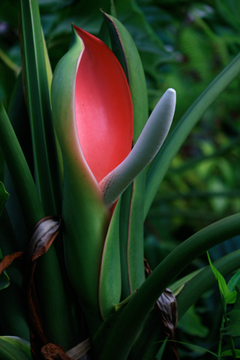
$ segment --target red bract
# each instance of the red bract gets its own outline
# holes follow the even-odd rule
[[[129,88],[124,72],[112,51],[100,40],[75,26],[70,49],[60,61],[55,70],[52,85],[52,109],[54,125],[62,153],[63,175],[63,189],[62,216],[64,223],[63,237],[66,266],[69,277],[88,320],[89,327],[96,329],[101,324],[101,316],[99,308],[99,282],[103,248],[110,221],[110,208],[113,204],[108,205],[104,201],[104,194],[99,184],[103,179],[123,162],[131,151],[133,136],[133,111],[132,100]],[[117,301],[121,300],[119,295]]]
[[[76,78],[75,91],[75,112],[77,132],[80,146],[85,160],[98,183],[110,172],[124,160],[131,150],[133,135],[133,110],[130,91],[125,75],[117,59],[108,47],[100,40],[75,26],[75,30],[83,42],[84,47],[79,60]]]

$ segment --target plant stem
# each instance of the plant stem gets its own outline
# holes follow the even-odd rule
[[[220,329],[220,336],[218,348],[218,355],[220,358],[221,354],[222,350],[221,352],[222,346],[222,333]],[[223,327],[224,323],[224,317],[222,317],[221,328]]]
[[[225,301],[222,294],[221,293],[219,288],[219,292],[222,306],[223,310],[223,316],[226,327],[228,324],[228,320],[226,312],[226,308]],[[234,360],[236,360],[236,357],[233,338],[231,335],[229,337],[231,350],[232,352],[232,356]]]

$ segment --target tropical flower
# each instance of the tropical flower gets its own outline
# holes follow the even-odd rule
[[[83,308],[96,309],[96,313],[91,315],[95,318],[99,315],[98,302],[98,286],[103,246],[110,220],[110,210],[121,194],[140,172],[148,165],[160,148],[169,130],[175,110],[175,91],[171,88],[164,94],[151,115],[139,138],[132,148],[133,142],[133,109],[130,90],[124,73],[116,57],[103,42],[74,25],[72,44],[67,54],[61,59],[54,72],[52,88],[52,105],[54,125],[61,150],[63,162],[63,209],[65,253],[68,273],[74,287],[82,304]]]

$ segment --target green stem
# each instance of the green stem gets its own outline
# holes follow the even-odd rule
[[[130,350],[143,323],[153,307],[158,298],[165,289],[186,266],[191,263],[194,259],[202,254],[210,248],[240,233],[240,214],[236,214],[219,221],[205,228],[192,236],[170,253],[158,266],[146,280],[133,297],[120,316],[106,343],[99,360],[109,360],[114,358],[116,360],[126,360]]]
[[[228,320],[226,312],[226,308],[225,301],[222,294],[221,293],[220,288],[219,291],[222,306],[223,312],[223,316],[226,327],[228,326]],[[230,346],[232,354],[233,359],[236,360],[236,357],[233,338],[230,334],[229,338],[230,342]]]
[[[222,350],[221,351],[222,347],[222,333],[220,329],[220,336],[218,348],[218,355],[220,358],[221,354]],[[224,323],[224,317],[222,317],[221,328],[223,327]]]

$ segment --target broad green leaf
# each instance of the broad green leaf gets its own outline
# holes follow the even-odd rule
[[[186,333],[191,335],[194,336],[202,337],[203,338],[207,336],[209,332],[209,329],[205,326],[203,325],[202,320],[200,315],[196,313],[195,309],[192,305],[189,309],[181,319],[178,323],[177,327],[181,329]]]
[[[100,360],[110,359],[114,357],[115,360],[122,360],[126,358],[138,334],[140,328],[147,317],[158,298],[165,289],[182,270],[197,257],[213,246],[239,234],[240,228],[240,215],[236,214],[219,221],[201,230],[186,240],[168,255],[154,270],[139,289],[131,300],[127,305],[117,321],[116,326],[112,331],[106,343],[101,355]]]
[[[154,309],[149,315],[139,333],[138,337],[131,350],[128,357],[128,360],[139,360],[137,359],[146,360],[153,360],[158,352],[161,345],[159,342],[160,339],[164,339],[166,336],[161,325],[161,322],[158,315],[158,310]]]
[[[227,325],[222,329],[223,334],[235,337],[240,336],[240,325],[239,327],[240,321],[240,286],[236,286],[237,298],[233,308],[233,310],[228,313],[227,312],[228,321]]]
[[[121,200],[119,200],[117,204],[111,219],[103,248],[101,268],[99,286],[99,304],[102,317],[104,320],[110,316],[114,311],[114,306],[119,303],[121,295],[121,272],[120,255],[119,232],[119,217],[121,206]]]
[[[235,303],[237,295],[237,292],[235,291],[231,291],[233,292],[228,292],[230,293],[226,295],[225,298],[225,304],[231,304]]]
[[[234,290],[235,289],[235,285],[240,285],[240,270],[238,270],[231,278],[229,281],[227,285],[230,292]]]
[[[1,336],[0,339],[1,339],[7,342],[13,346],[17,349],[19,350],[24,354],[30,359],[32,359],[32,355],[31,351],[30,342],[27,341],[19,337],[13,336]]]
[[[232,81],[240,72],[240,53],[232,61],[211,83],[201,94],[181,119],[170,134],[150,166],[147,175],[145,198],[145,205],[144,216],[146,217],[147,214],[161,182],[165,175],[174,157],[193,128],[200,119],[203,114],[211,105],[221,93]]]
[[[223,334],[226,335],[236,337],[240,336],[240,329],[239,325],[240,321],[240,309],[236,310],[233,310],[229,313],[227,314],[229,318],[229,322],[227,326],[222,329]]]
[[[231,356],[232,358],[232,350],[227,350],[221,353],[221,357],[227,356]],[[236,358],[240,358],[240,350],[236,349],[234,349],[235,354]]]
[[[0,341],[0,358],[6,360],[29,360],[32,358],[26,355],[21,351],[7,341],[3,340],[1,336]]]

